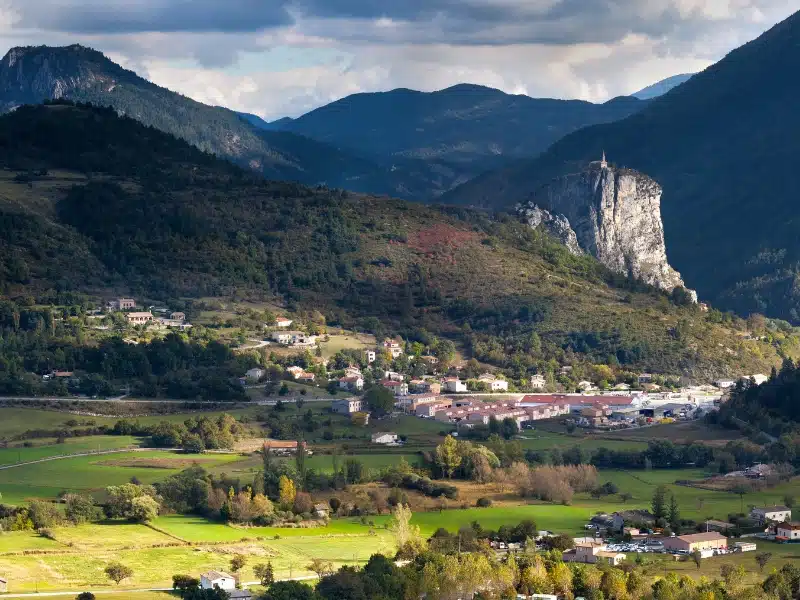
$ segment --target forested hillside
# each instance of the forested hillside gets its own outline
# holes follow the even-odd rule
[[[440,208],[293,184],[267,181],[111,110],[59,104],[20,108],[0,119],[0,249],[5,259],[1,293],[22,303],[29,297],[52,297],[54,291],[120,289],[164,299],[207,296],[267,298],[324,313],[329,323],[399,332],[413,340],[432,332],[456,340],[469,356],[524,374],[538,365],[568,358],[669,372],[708,374],[762,371],[796,349],[791,331],[768,330],[769,343],[741,338],[746,323],[714,312],[706,315],[691,306],[675,306],[664,294],[613,274],[589,257],[572,255],[560,244],[513,218],[461,209]]]
[[[619,122],[585,128],[556,143],[537,160],[521,162],[505,170],[489,173],[453,191],[443,200],[469,205],[507,207],[528,197],[536,188],[559,174],[575,171],[605,151],[610,162],[643,171],[663,186],[662,211],[669,262],[683,274],[687,286],[698,290],[701,298],[744,314],[759,312],[800,323],[800,245],[798,241],[800,174],[797,164],[800,153],[800,113],[795,109],[800,92],[800,78],[787,75],[800,72],[800,12],[796,14],[653,102],[640,112]]]
[[[354,151],[373,160],[430,179],[430,192],[417,200],[436,195],[487,170],[507,164],[516,159],[536,156],[561,137],[584,126],[618,120],[639,111],[647,103],[635,98],[618,98],[599,105],[579,100],[564,100],[514,95],[483,86],[462,84],[434,92],[399,89],[386,92],[354,94],[314,110],[300,117],[270,124],[270,128],[279,128]]]

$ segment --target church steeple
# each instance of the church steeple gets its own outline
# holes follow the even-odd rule
[[[607,168],[608,164],[607,163],[605,152],[603,150],[601,164],[601,168]]]

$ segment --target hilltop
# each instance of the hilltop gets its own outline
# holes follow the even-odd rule
[[[800,152],[800,116],[795,108],[800,92],[800,79],[786,75],[800,71],[800,12],[796,14],[651,103],[640,112],[619,122],[587,127],[558,141],[541,157],[481,176],[442,198],[447,202],[504,208],[522,200],[553,177],[578,170],[605,151],[611,162],[647,173],[663,187],[662,211],[667,249],[672,264],[682,273],[687,284],[712,303],[744,314],[758,312],[800,323],[800,247],[797,243],[799,172],[797,163]]]
[[[535,98],[519,94],[508,94],[496,89],[477,85],[461,84],[433,92],[399,89],[386,92],[354,94],[309,112],[296,119],[284,120],[271,125],[355,152],[382,164],[408,170],[421,169],[431,180],[431,194],[436,195],[486,170],[507,164],[516,159],[536,156],[561,137],[584,126],[618,120],[636,112],[647,103],[632,97],[618,98],[599,105],[585,101]]]
[[[494,220],[482,212],[434,207],[289,183],[269,182],[161,132],[106,109],[58,104],[22,108],[0,118],[0,255],[7,257],[0,272],[3,294],[16,299],[54,289],[94,291],[116,287],[163,298],[224,297],[277,298],[304,309],[321,311],[333,323],[374,328],[376,323],[410,337],[436,332],[458,341],[470,355],[520,373],[544,361],[567,356],[659,371],[705,374],[763,371],[779,359],[774,346],[741,338],[736,323],[706,316],[691,307],[673,306],[662,293],[613,274],[589,256],[574,256],[548,236],[506,215]],[[788,337],[775,335],[785,352],[792,352]]]

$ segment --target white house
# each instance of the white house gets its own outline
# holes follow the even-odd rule
[[[172,312],[169,317],[171,320],[184,321],[186,320],[186,316],[185,313],[181,312]]]
[[[400,373],[386,370],[384,373],[383,379],[393,381],[403,381],[405,376]]]
[[[404,382],[400,381],[388,380],[384,380],[380,382],[382,386],[392,391],[393,395],[397,397],[401,396],[405,396],[409,394],[408,385]]]
[[[362,372],[357,366],[349,365],[344,371],[344,377],[354,377],[354,376],[358,377],[362,376]]]
[[[350,391],[361,391],[364,386],[364,379],[360,376],[347,376],[339,379],[339,388],[344,389]]]
[[[790,521],[792,517],[792,512],[791,508],[781,505],[775,505],[777,506],[759,507],[753,507],[751,510],[750,515],[760,523],[765,523],[769,521],[781,523],[785,521]]]
[[[577,387],[583,391],[589,391],[593,389],[594,389],[594,385],[592,382],[585,380],[578,382]]]
[[[281,328],[287,328],[289,327],[293,324],[293,320],[285,318],[280,318],[276,320],[275,326]]]
[[[450,393],[459,393],[468,391],[466,383],[457,378],[449,378],[445,380],[445,390]]]
[[[714,381],[714,385],[718,388],[722,389],[726,389],[730,388],[734,386],[736,382],[732,380],[721,380],[723,379]]]
[[[236,589],[236,581],[234,577],[224,572],[216,571],[209,571],[201,575],[201,589],[213,589],[216,587],[228,591]]]
[[[508,391],[508,382],[504,380],[499,379],[493,375],[488,373],[485,373],[479,377],[479,381],[487,385],[491,391]]]
[[[291,374],[294,379],[298,379],[300,375],[301,375],[305,372],[303,368],[299,366],[291,366],[286,369],[287,372]]]
[[[533,389],[543,389],[546,385],[546,380],[541,374],[537,374],[530,377],[530,387]]]
[[[777,533],[776,538],[782,538],[788,540],[800,540],[800,523],[785,523],[777,526]]]
[[[398,437],[396,433],[390,432],[379,432],[371,435],[371,439],[372,443],[383,444],[396,444],[398,441]]]
[[[640,385],[643,384],[647,384],[652,383],[653,379],[653,375],[648,373],[643,373],[638,376],[637,380]]]
[[[317,335],[310,335],[300,331],[276,331],[271,333],[271,339],[276,342],[284,345],[297,346],[312,346],[316,344]]]
[[[360,399],[353,399],[334,400],[331,405],[332,412],[339,414],[350,415],[356,412],[361,412],[364,408],[364,401]]]
[[[376,352],[373,350],[365,350],[364,353],[365,360],[370,364],[376,361]]]
[[[257,381],[261,379],[265,375],[266,371],[261,368],[251,368],[246,373],[246,378],[250,380]]]
[[[403,354],[403,349],[399,343],[393,340],[388,339],[383,342],[383,348],[391,354],[392,358],[396,358]]]

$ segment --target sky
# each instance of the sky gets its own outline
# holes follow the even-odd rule
[[[21,45],[67,45],[77,42],[101,50],[113,60],[160,85],[201,101],[253,113],[268,119],[298,115],[352,93],[390,90],[400,87],[432,91],[466,81],[537,97],[579,98],[596,102],[633,92],[668,76],[702,70],[736,47],[752,39],[799,9],[795,0],[0,0],[0,52]]]

